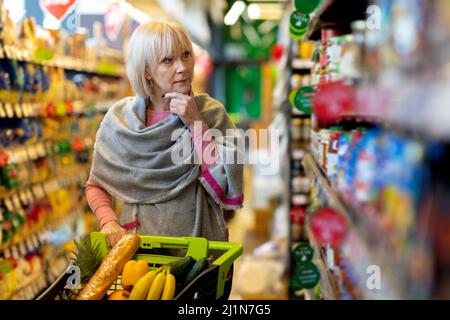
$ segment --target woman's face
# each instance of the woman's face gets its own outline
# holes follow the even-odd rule
[[[188,51],[180,51],[177,55],[173,55],[163,56],[157,64],[153,72],[152,80],[155,85],[155,94],[162,94],[170,92],[178,92],[184,94],[189,94],[193,77],[194,65],[195,63],[192,52]]]

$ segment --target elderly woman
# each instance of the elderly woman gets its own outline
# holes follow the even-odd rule
[[[114,245],[127,231],[150,235],[181,236],[200,236],[212,240],[226,241],[228,237],[226,223],[223,216],[224,210],[234,210],[242,207],[242,163],[238,163],[240,151],[236,143],[237,133],[234,126],[221,103],[204,94],[194,94],[191,86],[195,62],[191,40],[185,29],[174,23],[152,21],[141,25],[135,30],[130,40],[126,63],[128,77],[136,95],[117,102],[109,109],[102,122],[97,133],[92,166],[89,179],[86,185],[86,195],[90,206],[98,218],[103,232],[107,235],[110,245]],[[113,210],[112,196],[122,200],[124,205],[119,219]],[[209,129],[216,129],[213,138]],[[230,154],[235,160],[230,161]]]

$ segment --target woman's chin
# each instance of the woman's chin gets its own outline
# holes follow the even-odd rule
[[[173,86],[173,90],[176,92],[178,92],[184,94],[188,94],[190,90],[191,87],[190,84],[186,85],[188,84],[179,85],[181,84],[176,84]]]

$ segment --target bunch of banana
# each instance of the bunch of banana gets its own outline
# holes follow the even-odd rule
[[[176,285],[175,278],[170,272],[170,267],[159,267],[161,268],[150,271],[138,280],[130,293],[129,300],[169,300],[173,299],[175,292]]]

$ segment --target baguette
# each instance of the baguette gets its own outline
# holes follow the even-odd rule
[[[137,234],[132,233],[124,235],[118,243],[112,248],[95,273],[83,288],[79,296],[78,300],[101,300],[117,278],[121,273],[125,265],[134,255],[139,247],[140,239]]]

